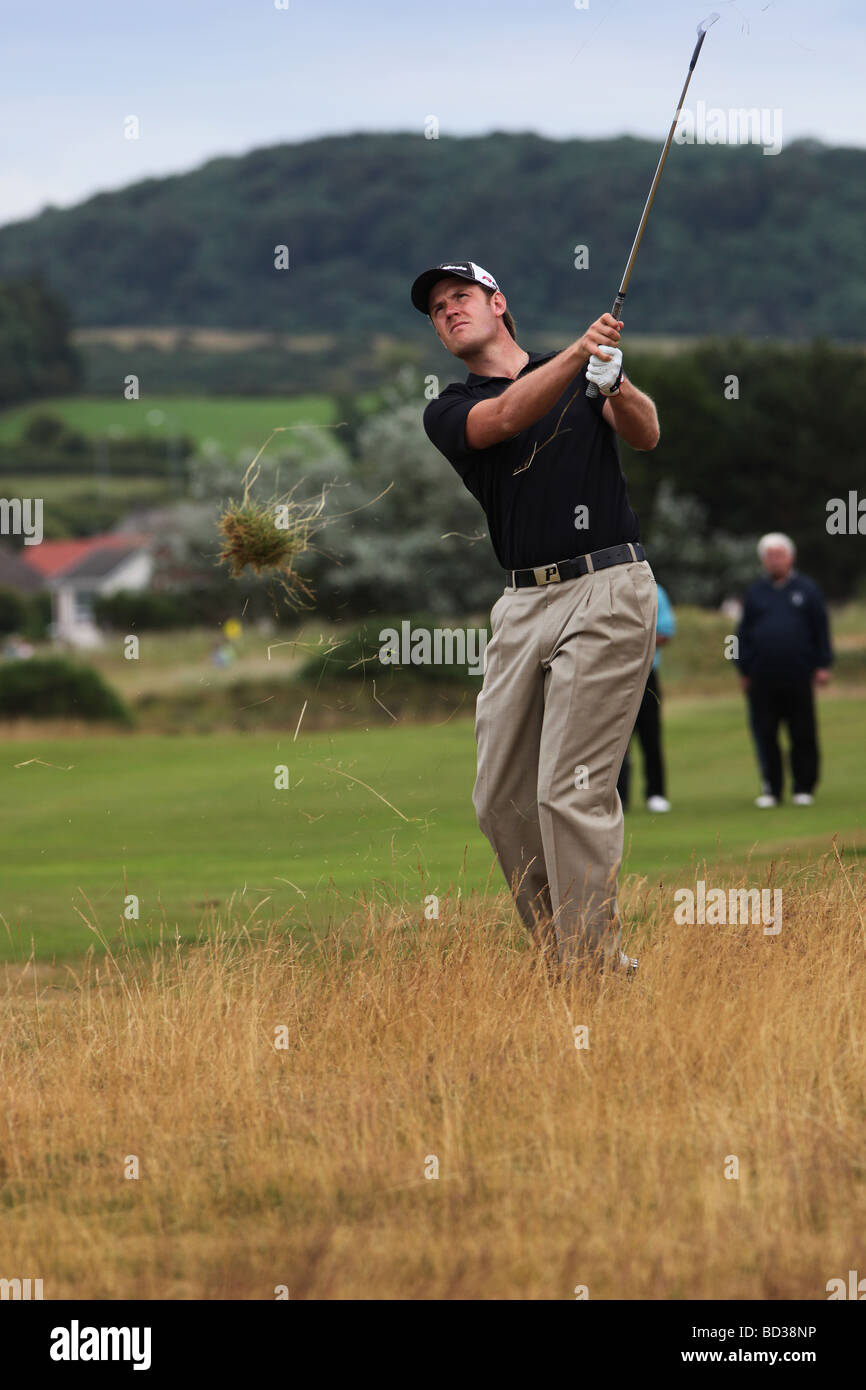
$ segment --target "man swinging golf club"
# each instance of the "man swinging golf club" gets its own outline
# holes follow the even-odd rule
[[[616,883],[623,845],[623,812],[615,786],[653,659],[656,621],[656,583],[639,541],[638,521],[628,502],[616,436],[640,451],[654,449],[660,435],[655,407],[622,373],[620,322],[606,312],[567,348],[542,355],[519,347],[504,294],[488,271],[469,261],[443,263],[423,272],[412,285],[412,304],[429,318],[442,344],[470,370],[465,382],[449,385],[424,410],[424,428],[486,512],[491,542],[507,582],[492,610],[485,674],[476,709],[477,774],[472,804],[509,884],[522,919],[553,963],[567,968],[588,958],[633,970],[638,963],[621,952]],[[587,398],[588,381],[602,394]]]

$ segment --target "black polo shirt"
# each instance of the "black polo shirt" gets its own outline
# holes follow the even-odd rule
[[[540,420],[512,438],[484,449],[473,449],[466,444],[465,420],[474,403],[499,395],[512,384],[506,377],[482,377],[470,372],[464,383],[449,384],[424,410],[424,427],[431,441],[449,461],[484,509],[495,554],[504,569],[527,568],[560,561],[616,544],[639,541],[639,522],[628,501],[616,433],[602,417],[604,397],[586,398],[586,367],[566,387],[558,402]],[[518,378],[557,355],[532,353]]]

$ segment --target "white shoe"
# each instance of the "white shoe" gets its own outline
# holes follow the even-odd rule
[[[670,811],[671,805],[667,799],[661,796],[651,796],[647,802],[647,809],[652,813],[661,813]]]
[[[625,970],[627,977],[633,977],[638,968],[638,958],[630,957],[620,950],[619,953],[619,967]]]
[[[799,806],[806,806],[814,804],[814,798],[811,794],[803,793],[793,795],[792,800],[793,804]]]
[[[755,806],[760,809],[764,809],[776,807],[778,803],[776,798],[769,794],[762,794],[755,799]]]

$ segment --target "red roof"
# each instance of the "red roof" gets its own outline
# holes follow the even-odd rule
[[[45,541],[33,546],[24,545],[18,554],[19,558],[44,577],[49,578],[61,573],[93,553],[107,549],[135,550],[147,544],[151,538],[142,534],[117,532],[81,539]]]

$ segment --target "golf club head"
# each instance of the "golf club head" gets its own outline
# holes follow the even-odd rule
[[[693,71],[695,66],[708,30],[720,17],[719,13],[714,12],[698,24],[697,29],[697,40],[690,64],[689,69],[690,74]]]

